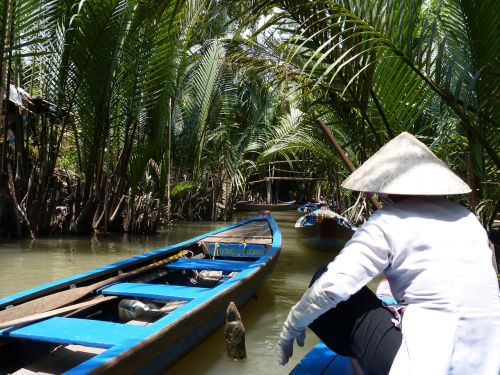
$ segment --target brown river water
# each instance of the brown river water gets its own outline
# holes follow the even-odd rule
[[[224,327],[221,327],[206,340],[169,369],[166,373],[183,375],[210,374],[216,375],[227,374],[287,374],[295,365],[319,340],[309,331],[304,348],[295,347],[293,356],[288,364],[283,367],[277,364],[276,346],[282,326],[290,308],[297,302],[306,288],[315,270],[332,259],[333,254],[314,251],[301,247],[297,240],[294,225],[299,215],[295,210],[285,212],[272,212],[281,230],[283,239],[281,255],[274,271],[256,297],[240,310],[242,320],[246,330],[246,343],[247,359],[235,362],[226,355],[226,345],[224,337]],[[177,223],[172,229],[153,236],[100,235],[91,237],[71,237],[16,241],[0,241],[0,298],[4,296],[57,279],[104,265],[148,251],[164,247],[229,224],[222,222]],[[233,221],[240,221],[252,215],[251,213],[237,214]]]

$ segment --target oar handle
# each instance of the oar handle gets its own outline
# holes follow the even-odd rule
[[[182,250],[176,254],[167,258],[163,259],[134,270],[120,274],[111,278],[102,281],[91,285],[92,286],[92,290],[96,290],[111,283],[112,283],[141,274],[157,267],[164,264],[169,263],[183,257],[186,257],[190,252],[186,250]]]
[[[19,319],[32,317],[43,313],[55,311],[62,307],[75,302],[83,298],[89,294],[109,284],[144,273],[159,266],[176,260],[189,254],[188,250],[183,250],[167,258],[147,265],[142,267],[101,281],[87,286],[83,286],[70,289],[66,289],[31,300],[11,307],[4,310],[0,311],[0,323],[3,327],[7,324]]]

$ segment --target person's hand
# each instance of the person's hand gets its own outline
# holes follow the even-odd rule
[[[290,358],[293,354],[293,346],[295,340],[299,346],[302,347],[304,346],[305,338],[305,330],[298,332],[294,332],[284,327],[281,333],[279,343],[278,341],[278,346],[279,364],[283,366],[288,362]]]
[[[316,283],[307,289],[298,303],[292,307],[283,325],[278,344],[279,364],[285,365],[293,354],[293,344],[295,340],[299,346],[303,346],[305,339],[305,330],[314,320],[332,307],[334,301],[331,299],[322,291],[321,286]]]

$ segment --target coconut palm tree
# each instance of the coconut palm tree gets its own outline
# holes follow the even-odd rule
[[[347,142],[343,144],[355,162],[361,162],[388,139],[405,130],[416,134],[439,154],[451,148],[462,151],[459,159],[454,152],[452,168],[466,177],[473,188],[477,198],[490,203],[483,211],[485,224],[491,221],[498,210],[498,203],[488,182],[494,181],[494,171],[500,167],[498,130],[500,43],[494,34],[500,25],[497,1],[485,1],[480,4],[467,0],[445,0],[437,2],[380,0],[372,2],[315,0],[311,1],[252,1],[244,13],[252,15],[246,23],[250,25],[258,24],[259,19],[265,21],[250,40],[245,42],[249,54],[257,55],[256,51],[271,51],[268,47],[270,43],[279,46],[273,59],[267,59],[266,63],[274,62],[274,72],[294,80],[301,93],[300,100],[308,106],[303,111],[337,119],[330,123],[338,133],[344,134]],[[473,209],[478,202],[473,197],[470,203]]]
[[[0,179],[0,203],[1,209],[0,215],[3,221],[8,213],[3,208],[12,207],[17,236],[22,236],[22,229],[21,224],[34,235],[36,223],[26,206],[21,203],[29,195],[28,184],[32,169],[28,156],[33,146],[31,142],[33,134],[28,123],[26,113],[20,118],[13,110],[9,102],[14,91],[9,90],[10,84],[19,87],[31,84],[29,77],[31,71],[33,75],[41,52],[40,48],[44,43],[48,43],[50,37],[44,30],[55,25],[58,13],[58,6],[56,1],[48,1],[30,0],[26,1],[8,0],[0,3],[0,54],[1,58],[0,71],[0,103],[2,138],[2,143],[0,159],[1,170]],[[45,176],[43,172],[49,169],[54,155],[52,150],[56,147],[60,129],[49,126],[44,122],[44,144],[37,143],[42,175],[37,177],[36,182],[43,181]],[[9,155],[7,144],[7,136],[10,131],[15,137],[15,143],[13,151]]]
[[[29,208],[28,216],[38,225],[37,232],[42,233],[50,230],[54,207],[47,204],[54,189],[53,175],[60,159],[61,147],[66,147],[66,153],[74,153],[73,159],[78,173],[82,174],[84,183],[75,185],[69,199],[73,231],[86,232],[108,220],[107,215],[116,211],[123,195],[127,195],[132,216],[134,212],[135,194],[143,173],[151,165],[150,160],[161,162],[165,145],[163,133],[169,121],[164,112],[154,116],[152,114],[164,107],[165,94],[168,90],[168,78],[172,77],[176,58],[184,52],[178,48],[179,37],[190,33],[181,27],[195,27],[191,19],[202,2],[178,0],[173,2],[120,0],[94,1],[67,1],[58,2],[32,2],[28,12],[27,6],[14,8],[21,11],[26,21],[33,21],[37,28],[26,35],[18,34],[12,40],[23,40],[22,48],[27,51],[19,58],[24,65],[24,82],[30,82],[31,93],[40,94],[64,110],[57,116],[39,124],[34,131],[39,147],[37,158],[27,203]],[[12,1],[6,13],[6,26],[13,12],[11,8],[19,2]],[[35,40],[31,43],[26,42],[30,36]],[[156,196],[150,203],[159,202]],[[21,58],[30,57],[28,61]]]

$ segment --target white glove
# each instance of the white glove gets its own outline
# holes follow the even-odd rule
[[[336,305],[336,302],[327,296],[323,291],[317,282],[307,289],[301,299],[296,305],[292,307],[283,327],[278,344],[279,362],[280,365],[285,365],[293,354],[293,343],[296,339],[298,346],[303,346],[305,339],[305,329],[318,317]]]
[[[300,347],[304,346],[305,339],[306,335],[304,330],[298,333],[298,334],[287,329],[288,328],[283,328],[281,333],[279,343],[278,341],[278,346],[279,364],[283,366],[288,363],[289,359],[293,354],[293,347],[294,341],[295,339]]]

